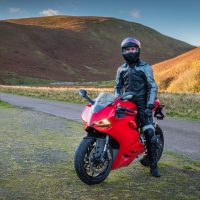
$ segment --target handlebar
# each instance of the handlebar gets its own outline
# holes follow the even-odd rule
[[[137,111],[131,109],[125,108],[127,107],[122,107],[118,106],[117,109],[118,110],[126,111],[129,112],[133,113],[137,113]]]

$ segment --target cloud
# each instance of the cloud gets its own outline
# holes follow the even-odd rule
[[[50,8],[47,9],[40,12],[40,15],[47,16],[52,16],[56,15],[61,14],[58,10],[48,9]]]
[[[136,18],[140,18],[141,17],[140,12],[138,9],[133,9],[133,11],[132,9],[130,13],[131,17]]]
[[[22,12],[21,8],[17,8],[11,7],[13,8],[9,8],[9,13],[13,14],[14,13],[21,13]]]

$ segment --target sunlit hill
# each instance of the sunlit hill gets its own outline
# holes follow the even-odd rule
[[[200,92],[200,47],[197,48],[192,50],[174,58],[154,65],[155,78],[159,86],[159,90],[161,91],[174,92]]]

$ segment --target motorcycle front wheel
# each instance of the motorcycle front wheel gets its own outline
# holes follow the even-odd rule
[[[79,178],[85,183],[89,185],[97,184],[100,183],[105,180],[105,179],[109,174],[111,170],[112,164],[112,148],[108,148],[111,157],[110,159],[106,158],[102,160],[101,158],[100,160],[101,152],[100,154],[98,147],[97,149],[96,139],[94,138],[84,138],[77,149],[75,155],[74,160],[74,164],[75,170]]]

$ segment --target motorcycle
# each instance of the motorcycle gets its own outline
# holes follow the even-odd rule
[[[118,168],[128,166],[130,163],[138,161],[145,166],[149,166],[150,164],[146,146],[146,141],[145,136],[138,120],[137,119],[137,106],[133,103],[135,94],[131,92],[126,92],[121,96],[115,97],[112,93],[106,92],[101,92],[97,98],[93,100],[87,95],[87,91],[82,89],[78,91],[80,95],[89,101],[89,102],[84,109],[81,116],[84,122],[84,128],[87,133],[76,150],[74,158],[74,168],[80,180],[89,185],[98,184],[105,180],[111,170],[114,170]],[[157,161],[159,161],[162,155],[164,144],[164,138],[162,129],[157,125],[157,119],[154,123],[155,133],[157,137],[157,147],[156,151],[157,155]],[[161,105],[158,99],[154,101],[155,107],[153,111],[154,113],[154,117],[158,119],[163,119],[165,116],[164,111],[164,105]]]

